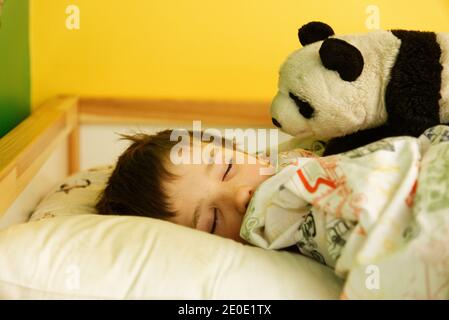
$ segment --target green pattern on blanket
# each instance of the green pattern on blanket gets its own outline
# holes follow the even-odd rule
[[[443,143],[445,144],[440,144],[430,149],[426,156],[425,163],[428,163],[427,170],[423,170],[420,176],[419,183],[420,186],[415,205],[418,212],[423,211],[427,211],[428,213],[449,208],[449,143]]]

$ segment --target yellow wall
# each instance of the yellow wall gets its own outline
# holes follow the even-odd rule
[[[367,18],[366,7],[372,3],[380,8],[380,27],[385,29],[396,28],[444,31],[449,32],[449,0],[412,1],[408,0],[349,1],[321,0],[93,0],[31,0],[32,100],[34,107],[55,94],[74,94],[94,96],[111,96],[153,98],[170,98],[270,100],[276,90],[277,72],[280,64],[290,52],[299,47],[296,33],[299,26],[313,20],[320,20],[329,23],[337,33],[349,33],[366,31],[365,22]],[[65,26],[65,9],[70,3],[80,7],[80,30],[68,30]]]

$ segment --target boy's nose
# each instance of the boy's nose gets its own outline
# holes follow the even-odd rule
[[[238,188],[237,193],[235,196],[235,200],[237,209],[242,215],[245,214],[246,211],[254,191],[253,190],[251,186],[240,186],[242,187]]]

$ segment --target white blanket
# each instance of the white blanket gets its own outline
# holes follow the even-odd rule
[[[279,249],[296,245],[302,254],[307,255],[335,269],[336,273],[346,279],[341,299],[449,299],[449,126],[437,126],[429,129],[419,138],[407,137],[388,138],[343,154],[326,157],[313,157],[301,150],[294,150],[280,155],[277,174],[265,181],[257,190],[250,203],[241,228],[241,236],[254,245],[268,249]]]

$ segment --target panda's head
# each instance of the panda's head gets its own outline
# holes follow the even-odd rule
[[[379,83],[375,83],[379,77],[374,70],[368,71],[361,51],[355,46],[349,43],[351,37],[346,37],[335,38],[332,28],[324,23],[312,22],[299,29],[298,35],[303,48],[292,53],[282,65],[279,74],[278,92],[272,103],[271,110],[273,124],[288,133],[299,138],[315,137],[321,139],[325,139],[342,136],[367,127],[373,122],[371,111],[376,110],[379,102],[378,92],[373,93],[372,90],[378,91]]]

